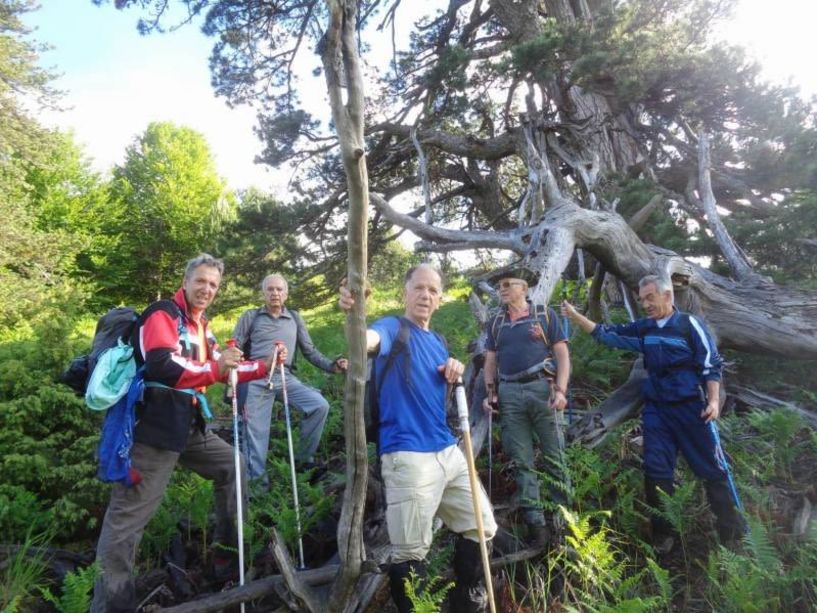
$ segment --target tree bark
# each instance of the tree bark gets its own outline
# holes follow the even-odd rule
[[[338,550],[341,563],[330,593],[328,607],[329,611],[343,611],[352,596],[365,556],[362,531],[368,474],[367,453],[363,415],[367,359],[366,338],[365,290],[367,283],[368,178],[365,155],[363,79],[356,45],[357,7],[355,0],[326,0],[331,15],[322,59],[333,118],[338,135],[346,178],[349,203],[349,216],[347,240],[348,258],[347,280],[349,289],[357,298],[354,307],[347,317],[346,335],[349,352],[349,366],[346,379],[344,406],[344,434],[346,445],[346,485],[338,528]],[[342,88],[345,83],[347,98],[344,104]]]
[[[680,258],[673,252],[644,244],[618,213],[583,209],[570,200],[564,199],[546,211],[544,218],[535,226],[503,232],[469,232],[430,227],[415,219],[394,211],[384,199],[372,199],[375,204],[389,221],[408,228],[425,240],[424,248],[436,250],[473,249],[482,245],[505,248],[516,252],[531,269],[543,273],[536,288],[537,296],[547,299],[551,296],[561,273],[566,266],[573,246],[586,249],[610,272],[632,289],[636,288],[640,278],[653,272],[670,276],[676,263],[682,263],[688,274],[687,292],[698,313],[703,315],[722,346],[747,352],[797,359],[817,359],[817,298],[817,293],[768,284],[761,286],[736,282]]]
[[[705,213],[708,225],[717,243],[736,279],[743,282],[761,283],[762,279],[754,271],[746,256],[734,242],[725,227],[716,208],[716,201],[712,188],[710,174],[710,155],[709,136],[704,132],[700,132],[698,150],[698,173],[699,201]]]

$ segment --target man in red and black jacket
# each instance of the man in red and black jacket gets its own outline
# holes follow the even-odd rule
[[[241,353],[235,346],[220,350],[204,313],[219,290],[224,264],[206,253],[187,262],[183,284],[172,300],[162,300],[150,305],[140,317],[132,340],[138,366],[144,366],[145,391],[143,401],[137,405],[131,461],[141,480],[131,487],[115,482],[97,546],[97,559],[102,573],[95,587],[92,612],[134,611],[136,606],[132,572],[138,545],[145,527],[160,504],[174,467],[179,464],[214,482],[216,524],[213,537],[213,543],[235,550],[236,546],[236,479],[233,447],[205,428],[204,420],[210,413],[203,393],[208,385],[227,379],[230,369],[237,368],[240,383],[266,376],[271,366],[270,360],[241,361]],[[214,557],[217,571],[226,564],[226,558]]]

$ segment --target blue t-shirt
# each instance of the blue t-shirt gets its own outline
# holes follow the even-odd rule
[[[380,440],[380,454],[400,451],[433,452],[445,449],[456,442],[447,424],[445,403],[446,387],[445,379],[436,369],[449,358],[446,347],[436,334],[409,322],[410,330],[408,346],[411,357],[409,373],[405,351],[397,356],[380,384],[379,390]],[[397,337],[400,323],[397,317],[388,317],[375,322],[371,327],[380,337],[380,346],[375,365],[376,373],[382,373],[393,342]]]

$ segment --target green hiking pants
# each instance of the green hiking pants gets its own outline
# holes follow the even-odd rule
[[[545,378],[523,383],[500,382],[498,393],[500,409],[502,443],[504,451],[511,457],[516,480],[518,498],[527,524],[542,525],[546,522],[540,497],[540,478],[535,471],[534,454],[534,436],[538,439],[543,456],[542,472],[546,475],[548,506],[567,503],[566,491],[567,479],[564,469],[564,446],[562,413],[549,408],[549,385]]]

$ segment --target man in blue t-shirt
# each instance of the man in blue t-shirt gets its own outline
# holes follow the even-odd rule
[[[560,522],[554,506],[567,504],[562,413],[567,404],[566,393],[570,371],[570,360],[566,336],[556,313],[545,304],[536,306],[527,298],[529,282],[534,283],[536,279],[527,269],[518,268],[503,273],[498,282],[498,290],[502,304],[499,313],[488,322],[484,374],[486,389],[485,410],[490,411],[498,403],[500,412],[503,448],[513,462],[519,504],[533,544],[541,547],[548,543]],[[543,471],[548,477],[547,505],[551,512],[548,526],[540,497],[540,484],[534,461],[534,434],[538,440],[544,460]]]
[[[648,317],[627,324],[617,325],[600,325],[583,316],[565,301],[561,310],[597,341],[611,347],[642,353],[648,375],[641,388],[645,403],[642,413],[643,437],[643,468],[645,476],[645,495],[647,503],[653,509],[661,508],[659,490],[671,495],[674,489],[673,475],[679,449],[684,456],[693,472],[704,481],[710,506],[715,515],[718,532],[722,541],[728,542],[740,537],[745,531],[745,521],[738,511],[729,487],[727,467],[713,422],[720,416],[720,387],[722,360],[707,328],[701,319],[676,310],[671,282],[663,277],[648,275],[639,281],[639,298]],[[654,510],[651,518],[654,546],[659,553],[668,553],[673,547],[675,536],[668,522]]]
[[[465,370],[462,362],[450,357],[442,339],[429,329],[431,317],[440,305],[442,294],[442,276],[430,265],[424,264],[411,268],[406,274],[404,287],[405,321],[409,327],[407,349],[395,357],[379,386],[379,445],[387,505],[387,525],[391,546],[390,582],[393,599],[400,613],[409,612],[413,609],[405,591],[405,580],[413,570],[419,577],[425,574],[424,560],[432,542],[432,524],[435,516],[439,516],[450,530],[460,535],[456,542],[453,564],[457,582],[451,597],[452,611],[480,611],[484,605],[484,587],[478,534],[466,461],[446,423],[446,385],[455,383]],[[397,342],[400,325],[399,318],[389,317],[376,321],[367,332],[367,350],[376,356],[375,370],[382,373],[393,343]],[[496,525],[487,495],[480,486],[482,518],[486,539],[491,539],[496,531]],[[354,303],[350,291],[341,287],[340,307],[348,312]]]

